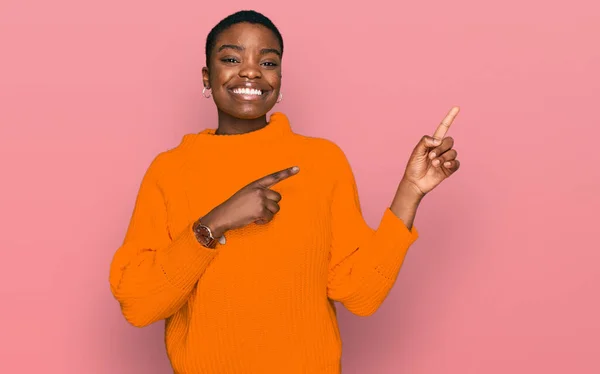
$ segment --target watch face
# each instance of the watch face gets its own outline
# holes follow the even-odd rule
[[[210,233],[208,229],[204,226],[200,225],[198,225],[196,229],[196,231],[198,234],[208,238],[210,237]]]
[[[210,230],[206,227],[202,225],[197,225],[194,227],[194,231],[198,240],[202,244],[207,247],[212,247],[215,241],[211,236],[211,234]]]

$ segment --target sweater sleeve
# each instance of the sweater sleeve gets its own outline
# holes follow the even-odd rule
[[[362,216],[355,179],[349,163],[340,149],[336,147],[332,160],[336,162],[336,178],[331,205],[332,223],[332,242],[330,250],[330,261],[328,279],[328,298],[340,302],[352,313],[361,316],[368,316],[374,313],[383,302],[394,284],[408,250],[419,234],[414,227],[410,230],[389,208],[386,209],[377,229],[373,230],[367,225]]]
[[[127,232],[123,243],[116,252],[111,263],[109,280],[112,293],[120,304],[122,313],[128,322],[137,327],[142,327],[171,316],[185,304],[197,282],[219,250],[203,247],[196,239],[192,229],[193,221],[176,236],[171,237],[167,225],[167,212],[164,197],[158,183],[160,154],[149,167],[141,183]]]

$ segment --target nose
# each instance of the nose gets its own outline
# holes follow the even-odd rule
[[[261,73],[260,66],[256,63],[253,61],[248,61],[247,59],[247,61],[243,63],[239,72],[240,77],[242,77],[250,79],[257,79],[261,77]]]

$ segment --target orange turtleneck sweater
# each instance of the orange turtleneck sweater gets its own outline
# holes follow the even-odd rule
[[[124,243],[115,253],[110,270],[110,286],[125,318],[134,326],[142,327],[164,319],[166,349],[175,374],[254,374],[280,373],[340,374],[341,344],[334,301],[338,301],[354,314],[366,316],[375,312],[393,286],[408,249],[418,236],[414,227],[410,230],[387,208],[376,231],[371,229],[362,218],[354,177],[344,153],[331,141],[294,134],[287,119],[282,113],[274,113],[266,127],[243,135],[215,135],[214,129],[184,136],[181,145],[156,156],[143,178]],[[191,224],[250,182],[271,173],[295,165],[300,166],[300,172],[272,187],[282,195],[281,209],[268,225],[251,225],[225,233],[226,242],[215,249],[205,248],[196,241]]]

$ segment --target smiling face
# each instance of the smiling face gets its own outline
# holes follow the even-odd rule
[[[281,85],[281,46],[272,31],[262,25],[246,23],[238,23],[225,30],[217,37],[215,46],[210,56],[208,68],[203,68],[203,78],[205,87],[211,88],[214,101],[220,111],[237,119],[255,119],[263,116],[273,108],[277,101]]]

